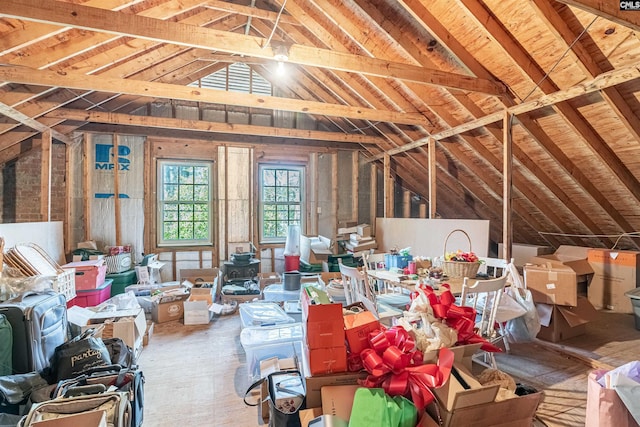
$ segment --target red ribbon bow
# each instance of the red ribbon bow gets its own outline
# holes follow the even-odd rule
[[[401,395],[410,398],[419,410],[423,409],[435,399],[430,388],[436,388],[442,385],[449,377],[454,357],[452,351],[447,348],[441,348],[439,355],[438,364],[423,364],[423,353],[415,349],[415,341],[406,330],[400,327],[393,327],[389,329],[382,329],[371,332],[369,336],[371,348],[365,349],[361,354],[363,364],[369,375],[361,384],[369,388],[382,387],[389,396]]]
[[[420,285],[419,292],[424,292],[428,299],[436,318],[444,320],[448,326],[457,330],[458,334],[458,339],[457,344],[461,345],[468,344],[482,343],[481,349],[490,352],[501,352],[502,350],[475,333],[476,310],[474,308],[455,305],[455,298],[451,292],[448,285],[442,285],[446,289],[438,296],[430,286]]]

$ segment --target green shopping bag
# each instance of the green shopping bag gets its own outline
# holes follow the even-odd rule
[[[355,394],[351,415],[349,423],[349,427],[414,427],[417,422],[417,410],[411,401],[401,396],[391,397],[386,394],[382,388],[359,388]]]

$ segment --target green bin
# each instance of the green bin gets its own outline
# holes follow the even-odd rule
[[[137,283],[137,275],[135,269],[131,269],[124,272],[119,273],[107,274],[105,279],[109,279],[113,280],[111,287],[111,297],[120,294],[124,293],[126,287]]]

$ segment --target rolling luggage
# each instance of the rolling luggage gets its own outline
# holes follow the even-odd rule
[[[12,374],[12,358],[13,338],[13,334],[11,325],[4,315],[0,314],[0,342],[3,346],[0,346],[0,376],[3,376]]]
[[[13,374],[26,373],[35,371],[40,372],[48,368],[56,347],[65,342],[68,337],[68,327],[66,301],[64,296],[53,291],[48,291],[40,293],[27,292],[0,304],[0,314],[4,315],[11,325],[13,337],[12,364]]]
[[[111,427],[131,427],[131,408],[126,393],[122,392],[104,392],[106,393],[84,395],[62,398],[58,398],[33,405],[28,413],[20,422],[19,427],[31,427],[33,423],[47,419],[54,419],[75,414],[92,411],[105,411],[107,424]]]
[[[135,366],[128,368],[117,365],[110,366],[96,367],[73,379],[63,380],[59,382],[54,394],[55,397],[62,397],[66,395],[71,391],[97,385],[101,385],[108,389],[114,388],[119,392],[125,392],[131,407],[131,427],[141,427],[143,420],[144,392],[144,376],[141,370],[137,369]]]

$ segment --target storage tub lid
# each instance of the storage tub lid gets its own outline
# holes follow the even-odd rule
[[[274,344],[286,342],[299,341],[303,341],[303,331],[301,323],[290,323],[286,324],[271,326],[253,326],[242,329],[240,336],[241,343],[245,351],[249,348],[258,347],[264,345]]]
[[[239,308],[242,325],[243,327],[254,326],[262,326],[268,324],[294,323],[294,319],[287,315],[281,307],[277,303],[261,302],[248,302],[240,304]]]
[[[292,296],[294,300],[299,299],[300,290],[296,290],[290,291],[284,289],[283,283],[273,284],[269,285],[264,288],[263,293],[265,296],[270,294],[275,295],[281,295]]]
[[[640,299],[640,288],[636,288],[627,292],[624,294],[632,299]]]
[[[301,307],[300,302],[299,300],[291,300],[289,301],[284,301],[283,306],[285,313],[300,314],[302,311]]]

